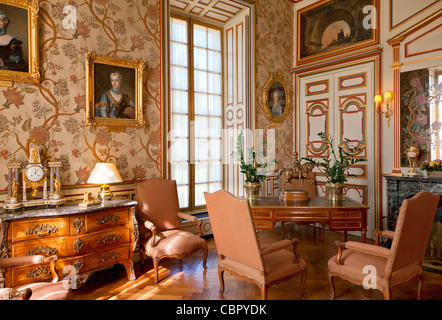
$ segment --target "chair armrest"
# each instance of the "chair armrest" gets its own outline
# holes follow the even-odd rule
[[[196,216],[188,214],[182,212],[178,212],[178,216],[183,219],[185,219],[193,222],[197,222],[198,232],[199,230],[199,236],[202,237],[201,222]]]
[[[272,243],[263,245],[261,248],[261,253],[262,255],[266,255],[273,252],[283,249],[284,249],[292,245],[292,241],[288,240],[289,239],[285,239]]]
[[[29,300],[32,294],[32,290],[29,288],[27,288],[23,290],[17,291],[16,289],[12,288],[1,288],[0,291],[0,300],[10,300],[14,299],[15,300]]]
[[[374,245],[363,243],[353,241],[349,241],[344,243],[340,241],[334,241],[338,248],[338,253],[336,259],[336,263],[341,265],[343,264],[342,259],[342,253],[344,249],[349,249],[369,254],[386,258],[388,259],[390,257],[391,253],[390,249],[383,247],[381,247]]]
[[[51,274],[53,277],[52,283],[53,282],[58,282],[59,279],[58,274],[55,267],[58,260],[58,257],[55,255],[51,255],[53,256],[45,257],[43,259],[43,263],[51,262],[50,263],[50,268]]]
[[[157,244],[156,240],[157,232],[156,226],[151,222],[149,221],[145,221],[144,226],[152,232],[152,245],[154,248]]]
[[[144,226],[148,229],[153,232],[154,231],[156,231],[156,227],[153,223],[149,221],[145,221],[144,224]]]
[[[271,244],[265,245],[261,248],[261,254],[264,255],[292,246],[293,246],[293,253],[295,257],[294,262],[297,263],[299,262],[300,258],[297,254],[296,251],[298,243],[298,239],[287,240],[289,239],[284,239]]]
[[[385,230],[386,231],[382,231],[381,235],[388,238],[393,239],[395,236],[395,231]]]
[[[195,222],[198,220],[196,216],[188,214],[182,212],[178,212],[178,216],[183,219],[189,220]]]
[[[45,256],[43,255],[35,255],[31,256],[14,257],[4,258],[0,258],[0,267],[14,267],[33,264],[40,264],[45,262],[44,260]]]
[[[0,258],[0,267],[15,267],[19,266],[30,265],[50,263],[50,269],[53,280],[52,282],[57,282],[59,278],[55,267],[58,257],[54,255],[47,257],[43,255],[33,255],[31,256],[14,257],[4,258]]]
[[[373,230],[375,237],[375,243],[376,245],[380,245],[380,236],[382,236],[388,238],[393,239],[395,235],[395,233],[394,231],[386,230],[382,231],[375,229]]]

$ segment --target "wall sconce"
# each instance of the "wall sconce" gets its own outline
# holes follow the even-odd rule
[[[392,110],[390,105],[390,101],[391,101],[393,97],[392,93],[388,91],[389,92],[385,92],[383,98],[382,95],[376,95],[374,100],[377,105],[377,112],[380,113],[384,113],[387,120],[388,127],[390,127],[390,119],[392,114]],[[382,110],[382,101],[386,101],[386,106],[385,111]]]

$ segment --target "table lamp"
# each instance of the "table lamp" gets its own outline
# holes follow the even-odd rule
[[[106,200],[111,200],[112,196],[112,192],[110,190],[109,184],[113,183],[117,183],[124,182],[120,175],[114,163],[97,163],[90,176],[87,182],[91,184],[101,184],[101,189],[98,194],[98,198],[103,202]]]

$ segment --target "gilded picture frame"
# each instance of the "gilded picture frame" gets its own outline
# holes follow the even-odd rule
[[[338,56],[342,57],[354,55],[357,52],[364,51],[379,45],[379,25],[380,9],[379,0],[323,0],[308,6],[297,11],[297,51],[296,55],[297,65],[300,65],[332,60]]]
[[[39,0],[0,0],[0,84],[3,86],[12,86],[13,81],[32,83],[36,84],[40,82],[39,61],[39,44],[38,40],[39,32],[38,20],[39,4]]]
[[[269,78],[265,84],[263,90],[263,105],[266,117],[273,124],[271,125],[277,126],[281,124],[287,116],[290,109],[291,103],[290,90],[289,92],[288,87],[284,79],[281,71],[278,71]]]
[[[109,130],[119,128],[123,130],[126,127],[145,127],[145,120],[143,114],[143,76],[146,63],[141,60],[127,60],[111,57],[99,55],[94,52],[86,52],[85,56],[86,64],[86,124],[93,126],[107,126]]]

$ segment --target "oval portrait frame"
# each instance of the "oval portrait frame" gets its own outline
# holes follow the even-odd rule
[[[267,118],[273,125],[278,126],[284,121],[287,116],[290,109],[291,104],[291,100],[290,93],[287,88],[288,88],[281,71],[278,71],[269,78],[265,84],[263,90],[263,103],[265,114]],[[271,100],[277,95],[277,101],[282,101],[278,107],[274,107],[275,102]],[[283,110],[280,109],[283,107]]]

